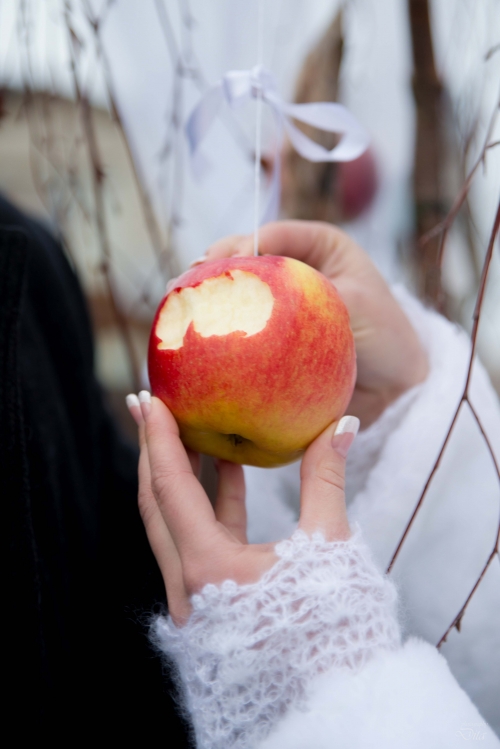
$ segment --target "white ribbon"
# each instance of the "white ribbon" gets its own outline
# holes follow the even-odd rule
[[[195,170],[200,173],[205,166],[198,150],[201,142],[208,132],[224,101],[235,109],[253,98],[260,98],[272,108],[278,125],[278,144],[271,183],[271,200],[262,221],[270,220],[278,215],[280,194],[280,154],[284,130],[298,154],[313,162],[343,162],[357,159],[369,145],[369,135],[352,114],[341,104],[330,102],[288,104],[279,97],[272,73],[261,66],[257,66],[250,70],[240,70],[230,71],[223,76],[222,80],[208,90],[192,113],[186,125],[186,133]],[[315,142],[294,125],[291,118],[325,131],[338,133],[342,136],[336,146],[330,150]]]

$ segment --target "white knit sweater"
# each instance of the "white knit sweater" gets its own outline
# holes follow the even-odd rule
[[[160,617],[156,623],[156,643],[175,665],[184,709],[193,726],[197,749],[323,749],[378,747],[452,749],[475,735],[487,749],[500,748],[500,743],[450,673],[443,659],[429,644],[413,640],[402,647],[395,612],[396,593],[393,584],[377,571],[358,535],[346,542],[327,543],[319,534],[310,539],[299,530],[290,539],[276,545],[277,562],[258,583],[240,586],[229,580],[219,586],[208,585],[192,599],[193,612],[186,626],[178,629],[170,619]]]
[[[156,625],[157,639],[161,649],[176,663],[186,706],[194,724],[197,746],[207,749],[249,749],[265,737],[291,707],[305,708],[308,689],[315,676],[333,669],[359,670],[380,650],[395,650],[400,644],[399,630],[394,614],[396,594],[393,585],[379,574],[370,560],[368,550],[355,538],[345,542],[328,543],[318,534],[311,539],[297,530],[292,538],[275,546],[278,561],[257,584],[239,586],[228,580],[220,586],[208,585],[192,600],[193,612],[187,626],[177,629],[170,619],[159,618]]]

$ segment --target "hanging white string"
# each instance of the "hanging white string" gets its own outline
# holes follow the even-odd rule
[[[207,91],[191,114],[185,128],[191,155],[191,163],[195,176],[201,177],[208,169],[209,163],[200,151],[199,147],[217,116],[220,106],[225,102],[235,108],[254,98],[261,107],[264,102],[274,114],[276,125],[276,149],[270,186],[268,203],[262,217],[259,217],[261,156],[260,136],[261,120],[257,117],[255,167],[255,181],[254,251],[258,252],[258,234],[259,218],[263,222],[276,219],[278,215],[280,195],[281,150],[285,132],[291,144],[300,155],[313,162],[344,162],[356,159],[365,151],[369,144],[369,137],[366,131],[351,113],[341,104],[334,102],[318,102],[299,104],[289,104],[280,99],[272,73],[261,66],[257,66],[250,70],[233,70],[226,73],[221,80]],[[294,124],[293,119],[322,130],[340,134],[341,138],[335,147],[329,150],[310,138]]]
[[[262,92],[261,87],[257,84],[255,93],[256,97],[256,122],[255,145],[254,184],[254,256],[258,256],[259,246],[260,203],[261,171],[261,140],[262,118]],[[264,30],[263,21],[263,0],[258,0],[257,7],[257,68],[263,67],[263,34]]]

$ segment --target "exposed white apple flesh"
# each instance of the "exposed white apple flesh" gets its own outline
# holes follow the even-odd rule
[[[176,350],[182,347],[185,335],[192,321],[195,332],[204,338],[212,336],[224,336],[237,331],[244,332],[248,338],[264,329],[272,314],[274,299],[270,286],[253,273],[233,269],[231,272],[205,280],[197,286],[184,288],[176,293],[171,293],[160,313],[155,332],[160,341],[157,346],[159,350]]]

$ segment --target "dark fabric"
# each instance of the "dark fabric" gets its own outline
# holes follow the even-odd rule
[[[71,745],[78,736],[106,734],[116,738],[160,739],[170,747],[186,747],[185,729],[170,698],[168,677],[147,641],[147,617],[162,600],[165,591],[137,511],[137,451],[120,436],[108,412],[93,373],[93,347],[88,315],[80,286],[58,243],[42,225],[28,218],[0,197],[0,488],[3,546],[7,551],[3,591],[5,635],[4,730],[9,723],[19,739],[29,732]]]

